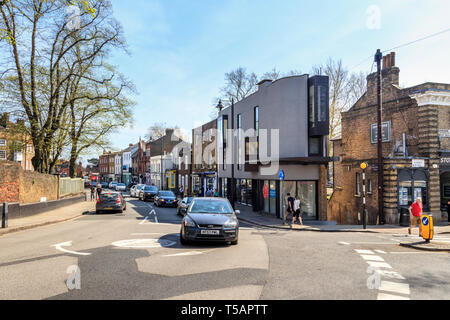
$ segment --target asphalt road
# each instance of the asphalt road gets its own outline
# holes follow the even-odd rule
[[[373,300],[380,299],[450,299],[450,261],[448,253],[427,253],[399,247],[400,235],[389,235],[350,233],[325,233],[286,231],[259,228],[241,224],[239,244],[235,246],[214,243],[184,246],[179,243],[180,219],[173,208],[155,208],[152,204],[128,198],[128,208],[124,214],[86,215],[73,221],[8,235],[0,237],[0,299],[217,299],[221,300],[240,299],[351,299]]]

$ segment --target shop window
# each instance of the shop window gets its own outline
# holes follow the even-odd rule
[[[419,198],[422,198],[422,202],[424,207],[428,207],[428,191],[427,174],[422,170],[418,170],[405,169],[399,170],[398,177],[398,205],[401,207],[409,207],[413,203]]]

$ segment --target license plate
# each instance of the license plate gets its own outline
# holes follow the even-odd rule
[[[201,230],[201,234],[204,235],[219,235],[220,233],[220,231],[218,230]]]
[[[112,210],[114,208],[110,207],[106,207],[106,208],[103,209],[105,210]]]

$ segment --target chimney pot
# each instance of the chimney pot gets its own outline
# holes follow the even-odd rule
[[[395,67],[396,63],[395,58],[396,58],[396,54],[395,52],[391,52],[390,57],[391,55],[391,67]]]

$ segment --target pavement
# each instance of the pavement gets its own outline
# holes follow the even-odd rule
[[[364,230],[361,225],[338,225],[334,222],[308,221],[304,221],[304,225],[293,224],[289,221],[284,222],[272,215],[264,214],[252,211],[251,207],[237,204],[235,208],[241,212],[238,215],[239,220],[253,225],[272,229],[317,232],[322,232],[331,233],[335,232],[356,233],[368,233],[398,235],[404,235],[405,237],[399,245],[419,250],[450,252],[450,240],[439,241],[440,237],[450,234],[450,225],[435,226],[435,239],[429,242],[421,241],[419,237],[408,236],[408,227],[392,225],[381,225],[369,226]],[[418,229],[412,231],[418,233]]]
[[[20,218],[8,220],[8,228],[4,229],[0,229],[0,236],[7,234],[31,229],[48,225],[69,221],[77,218],[90,211],[95,210],[95,202],[83,202],[85,201],[53,210],[43,213],[27,217]]]

